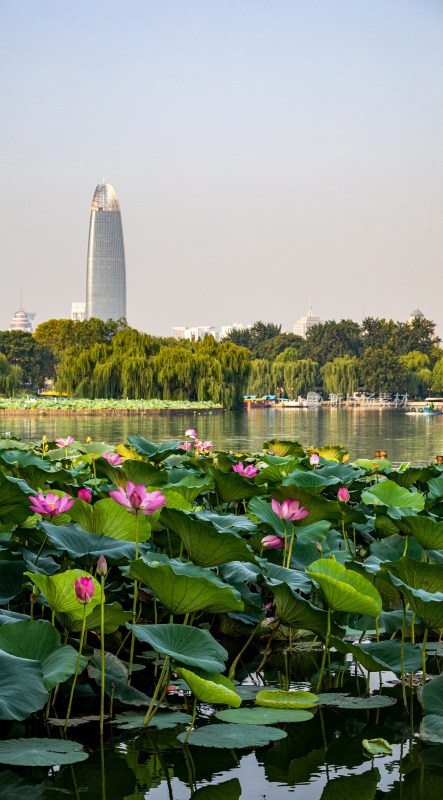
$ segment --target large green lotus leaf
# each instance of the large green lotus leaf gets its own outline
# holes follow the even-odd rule
[[[297,459],[284,459],[283,463],[273,464],[261,469],[254,479],[255,485],[272,484],[280,484],[283,478],[292,472],[300,461]]]
[[[441,674],[429,681],[418,689],[418,697],[425,713],[429,714],[433,713],[439,715],[443,718],[443,674]]]
[[[130,566],[130,575],[149,587],[172,614],[183,614],[203,610],[215,613],[234,611],[243,611],[244,606],[239,592],[226,584],[216,574],[190,563],[184,563],[176,559],[170,559],[165,563],[153,554],[149,553],[145,557],[132,562]]]
[[[317,707],[318,702],[317,695],[303,690],[279,691],[281,690],[262,690],[256,694],[256,701],[257,705],[275,709],[304,709]]]
[[[407,600],[420,619],[423,625],[427,628],[439,631],[443,628],[443,592],[430,592],[420,589],[415,589],[406,585],[401,581],[391,574],[390,576],[391,580],[401,593]]]
[[[177,711],[164,711],[162,712],[157,712],[148,724],[147,728],[156,728],[160,730],[165,730],[173,728],[180,724],[189,724],[192,720],[192,715]],[[147,714],[134,711],[125,711],[115,716],[111,723],[116,725],[120,728],[126,730],[138,729],[144,727],[144,721]]]
[[[0,524],[15,523],[13,524],[24,522],[31,513],[30,509],[29,494],[35,494],[35,492],[29,489],[24,481],[9,477],[0,472]]]
[[[276,456],[283,457],[289,456],[294,457],[303,457],[305,454],[303,447],[300,443],[296,441],[274,439],[263,442],[263,450],[271,450]]]
[[[338,611],[357,612],[364,613],[375,618],[379,616],[382,609],[382,599],[377,589],[364,577],[356,572],[347,569],[341,564],[332,559],[319,559],[311,564],[307,572],[310,577],[319,584],[326,601],[331,608]]]
[[[411,508],[423,511],[425,502],[423,495],[418,492],[412,492],[404,488],[389,480],[385,480],[376,484],[366,491],[362,492],[361,499],[363,503],[375,505],[377,500],[381,504],[387,506],[391,505],[400,508]]]
[[[0,605],[6,605],[22,591],[24,582],[23,576],[25,571],[25,565],[23,561],[6,561],[0,561]]]
[[[33,449],[34,445],[29,442],[23,442],[19,439],[13,436],[9,437],[5,438],[0,438],[0,450],[2,451],[10,449],[15,449],[24,451],[28,451]]]
[[[172,490],[177,493],[181,494],[187,501],[191,503],[202,493],[214,487],[214,481],[211,476],[207,475],[200,477],[194,474],[189,474],[182,478],[176,483],[168,482],[167,488]]]
[[[415,560],[406,556],[395,561],[383,563],[382,568],[386,570],[405,584],[415,589],[421,589],[429,593],[439,592],[443,592],[443,571],[440,565],[436,564],[429,564]]]
[[[370,548],[371,555],[362,563],[365,570],[371,573],[375,573],[379,571],[383,562],[394,562],[402,558],[405,547],[405,537],[396,534],[392,534],[381,541],[375,541],[371,543]],[[418,542],[412,537],[408,542],[408,553],[411,558],[420,561],[423,551]]]
[[[429,490],[428,499],[431,501],[440,500],[443,494],[443,476],[438,476],[440,477],[429,480],[428,485]]]
[[[217,712],[216,717],[224,722],[230,722],[238,724],[252,724],[273,725],[281,723],[290,723],[308,721],[313,719],[313,714],[305,709],[281,707],[254,707],[250,708],[228,709]]]
[[[306,450],[306,455],[310,456],[314,453],[318,454],[319,456],[327,461],[346,462],[349,458],[349,452],[345,450],[342,445],[328,445],[321,447],[308,447]]]
[[[427,714],[421,722],[419,733],[422,740],[437,744],[438,743],[443,743],[443,716],[435,714]]]
[[[371,643],[359,644],[341,640],[331,635],[329,644],[341,653],[349,653],[370,672],[376,672],[384,670],[389,670],[401,676],[401,641],[396,639]],[[411,672],[421,668],[421,646],[407,641],[404,645],[404,666],[405,672]]]
[[[217,724],[209,724],[190,732],[189,737],[185,731],[176,737],[183,743],[187,737],[187,742],[191,745],[228,749],[256,747],[267,745],[272,741],[280,740],[287,737],[286,732],[269,726],[221,723]]]
[[[251,499],[248,505],[248,513],[254,515],[258,521],[269,525],[276,534],[284,538],[284,522],[273,510],[270,502],[262,498],[255,497]]]
[[[242,791],[240,782],[236,777],[227,781],[202,787],[192,794],[192,800],[239,800]]]
[[[132,611],[124,611],[119,601],[111,604],[104,604],[104,631],[106,635],[115,632],[121,626],[132,619],[133,615]],[[101,612],[100,605],[96,605],[88,615],[86,621],[86,629],[99,632],[101,623]],[[80,632],[82,627],[82,618],[75,619],[69,618],[69,630],[72,632]],[[63,625],[63,614],[59,617]]]
[[[278,500],[281,504],[285,499],[300,500],[300,506],[305,508],[309,511],[309,515],[296,524],[297,531],[304,526],[322,520],[341,520],[341,510],[337,501],[329,501],[319,495],[315,495],[294,485],[288,486],[284,484],[279,487],[273,488],[270,492],[271,496]]]
[[[48,539],[58,550],[66,551],[72,559],[81,559],[88,555],[88,561],[96,561],[102,554],[110,564],[121,564],[133,560],[135,556],[135,543],[83,531],[78,524],[55,526],[48,522],[43,521],[38,524],[43,528]]]
[[[367,697],[353,697],[343,693],[326,693],[318,695],[318,706],[332,706],[344,709],[355,710],[363,710],[377,708],[385,708],[393,705],[397,702],[395,698],[389,696],[377,695],[371,695]]]
[[[267,585],[270,586],[275,586],[284,583],[286,584],[295,590],[300,590],[306,594],[310,593],[312,587],[312,583],[305,573],[299,570],[286,568],[269,562],[267,562],[264,573]]]
[[[280,620],[291,628],[304,629],[320,635],[325,639],[327,631],[327,612],[313,605],[299,595],[286,584],[272,585],[268,584],[270,589],[274,595],[275,613],[275,617]],[[331,630],[338,635],[345,632],[332,620]]]
[[[94,593],[90,603],[85,606],[86,619],[92,612],[93,608],[101,603],[101,587],[97,580],[83,570],[76,569],[50,576],[25,571],[32,583],[36,585],[44,595],[49,606],[53,610],[64,627],[70,630],[72,624],[79,620],[83,621],[84,607],[77,599],[75,591],[75,581],[83,577],[92,578],[94,586]]]
[[[233,471],[227,473],[222,471],[214,466],[209,466],[208,471],[209,475],[213,478],[215,485],[215,491],[220,501],[228,503],[240,500],[244,500],[255,496],[263,494],[263,489],[255,484],[250,480]]]
[[[165,484],[168,479],[168,475],[167,471],[144,461],[127,459],[123,463],[122,470],[127,479],[135,485],[154,486],[159,488]]]
[[[254,562],[255,558],[253,553],[244,540],[237,533],[217,530],[212,523],[204,522],[193,515],[175,509],[163,508],[160,517],[161,523],[178,535],[181,539],[191,560],[197,565],[203,567],[215,566],[235,560],[249,561]]]
[[[79,523],[82,529],[90,533],[101,534],[108,537],[132,542],[136,542],[136,516],[132,514],[110,497],[100,500],[92,506],[80,500],[76,500],[75,504],[69,511],[69,515],[73,521]],[[145,542],[150,538],[151,528],[148,517],[140,514],[138,518],[139,528],[139,542]]]
[[[0,720],[24,720],[32,713],[41,710],[48,699],[48,693],[44,686],[41,665],[36,661],[18,657],[0,650]]]
[[[25,620],[30,619],[29,615],[22,614],[3,609],[0,609],[0,626],[11,623],[14,623],[21,620]]]
[[[135,450],[143,455],[148,457],[151,462],[158,463],[164,461],[170,455],[176,452],[178,447],[183,443],[179,441],[173,441],[158,445],[148,441],[138,434],[132,434],[128,436],[128,441]]]
[[[317,521],[296,529],[296,537],[295,541],[300,544],[308,544],[310,543],[316,545],[317,542],[321,543],[322,545],[330,529],[331,525],[328,520],[319,520]]]
[[[43,620],[32,621],[19,621],[13,625],[3,625],[0,629],[0,650],[21,658],[31,659],[40,663],[42,669],[44,686],[48,691],[74,674],[77,665],[78,655],[77,651],[69,645],[61,645],[59,631],[48,622]],[[83,660],[82,669],[86,666],[86,660]]]
[[[180,663],[205,670],[209,672],[222,672],[225,668],[225,662],[228,657],[227,651],[214,638],[207,630],[174,623],[170,624],[144,625],[127,623],[126,627],[134,632],[135,637],[140,641],[148,643],[157,652],[170,656]]]
[[[226,677],[219,673],[214,673],[199,669],[189,669],[175,663],[172,668],[180,677],[184,679],[197,699],[203,702],[214,704],[225,704],[238,709],[243,700],[236,693],[234,684]]]
[[[428,550],[438,550],[443,548],[443,521],[438,522],[428,517],[418,516],[404,517],[399,524],[400,528],[413,535],[417,540],[423,549]]]
[[[121,661],[118,657],[111,653],[105,651],[105,691],[108,696],[112,696],[124,704],[138,706],[145,706],[150,704],[152,698],[129,684],[128,683],[128,670],[126,664]],[[102,682],[101,659],[101,651],[95,650],[88,667],[88,674],[100,687]]]
[[[60,766],[64,764],[71,764],[82,761],[88,758],[88,754],[83,750],[83,746],[79,743],[68,740],[41,738],[24,738],[20,739],[8,739],[0,742],[0,763],[19,766],[35,767],[47,767]]]
[[[404,469],[389,470],[385,470],[385,474],[389,475],[389,479],[393,481],[402,487],[407,488],[418,482],[424,484],[435,474],[433,468],[425,467],[416,467],[412,466]]]
[[[165,506],[170,509],[179,509],[185,511],[192,511],[192,505],[186,497],[181,493],[175,490],[175,487],[163,486],[161,490],[166,499]],[[157,487],[153,486],[148,488],[148,491],[155,491]],[[150,519],[157,519],[158,511],[156,517]]]
[[[260,576],[264,574],[264,570],[267,563],[264,559],[258,559],[264,566],[260,566],[246,562],[235,561],[222,565],[220,568],[220,572],[224,579],[230,584],[238,585],[244,583],[256,583]]]
[[[380,779],[380,774],[378,769],[372,769],[360,774],[356,774],[334,778],[327,783],[323,790],[320,800],[374,800],[377,789],[377,785]]]
[[[340,462],[341,463],[330,463],[316,469],[316,473],[319,472],[319,474],[325,477],[336,477],[341,485],[348,484],[361,477],[364,475],[364,470],[358,469],[353,465]]]
[[[318,494],[324,490],[328,486],[339,484],[339,478],[333,475],[329,476],[323,474],[323,470],[316,470],[304,471],[300,469],[297,469],[282,479],[282,485],[285,486],[293,485],[306,490],[314,494]]]
[[[222,531],[229,531],[253,533],[257,530],[257,526],[249,517],[244,514],[234,515],[236,514],[222,514],[206,509],[195,512],[195,516],[200,520],[212,523],[217,530]]]

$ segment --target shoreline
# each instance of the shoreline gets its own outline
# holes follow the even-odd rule
[[[118,417],[123,416],[168,416],[196,414],[201,415],[210,415],[223,413],[225,411],[224,407],[217,407],[209,408],[202,407],[200,408],[185,408],[131,409],[0,409],[0,421],[2,417],[21,416],[35,417],[36,418],[44,416],[51,417],[64,416],[68,417],[73,416],[82,416],[86,417],[95,416],[99,417],[114,416]]]

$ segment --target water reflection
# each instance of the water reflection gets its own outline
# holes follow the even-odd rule
[[[251,409],[246,411],[217,414],[192,413],[178,416],[91,416],[55,417],[40,415],[36,417],[16,416],[0,418],[0,427],[26,439],[32,439],[46,435],[51,439],[69,434],[83,440],[89,435],[94,440],[116,443],[125,440],[130,433],[138,433],[150,440],[161,441],[183,437],[183,432],[189,427],[197,427],[200,439],[213,441],[215,446],[221,449],[261,450],[264,440],[276,437],[295,439],[305,445],[340,444],[350,451],[351,458],[362,456],[371,457],[376,449],[385,449],[393,462],[409,461],[420,463],[435,459],[436,455],[443,452],[443,416],[409,415],[401,411],[387,410],[328,409],[320,410],[296,409]]]

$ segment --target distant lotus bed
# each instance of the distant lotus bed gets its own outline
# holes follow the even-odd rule
[[[112,414],[119,414],[130,413],[134,414],[155,413],[179,413],[197,411],[211,411],[219,412],[223,411],[223,407],[210,401],[163,400],[159,399],[98,399],[55,397],[38,397],[28,395],[8,398],[0,398],[0,418],[3,411],[18,414],[24,412],[52,414],[70,413],[75,414],[93,414],[97,413]]]

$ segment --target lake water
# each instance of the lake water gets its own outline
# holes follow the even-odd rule
[[[185,429],[192,427],[197,430],[200,439],[213,441],[215,448],[226,449],[260,451],[265,440],[275,438],[298,440],[305,446],[313,445],[340,444],[349,450],[351,459],[362,457],[372,458],[375,450],[386,450],[389,459],[394,463],[408,461],[419,464],[434,460],[436,456],[443,453],[443,417],[414,414],[391,410],[322,409],[316,410],[270,408],[219,414],[195,413],[173,416],[80,416],[74,417],[32,416],[0,417],[0,431],[9,431],[28,440],[47,435],[50,439],[70,435],[83,441],[88,435],[94,440],[116,443],[126,440],[128,434],[137,433],[154,442],[183,438]]]

